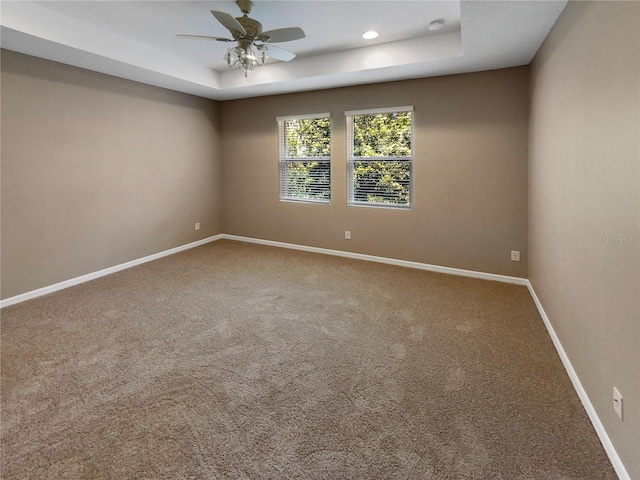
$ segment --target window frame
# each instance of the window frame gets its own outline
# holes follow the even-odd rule
[[[332,135],[331,116],[329,112],[281,116],[275,117],[278,124],[278,189],[279,201],[284,202],[309,203],[314,204],[327,205],[331,203],[331,137]],[[286,122],[293,120],[316,119],[322,119],[329,119],[330,125],[329,137],[330,153],[328,156],[317,156],[289,157],[287,153],[287,147]],[[290,164],[297,162],[319,162],[326,163],[328,171],[329,180],[328,191],[328,198],[324,199],[297,197],[284,194],[290,186],[285,181],[287,178],[287,171]]]
[[[414,123],[415,119],[413,106],[400,106],[396,107],[388,107],[359,110],[345,111],[346,123],[346,129],[347,176],[347,206],[378,208],[409,210],[413,209],[413,169],[414,147]],[[358,157],[354,156],[354,117],[358,115],[388,113],[403,113],[406,112],[411,112],[411,156],[382,156]],[[364,201],[358,201],[354,199],[355,194],[354,183],[354,171],[356,162],[407,162],[409,169],[409,199],[407,204],[401,204]]]

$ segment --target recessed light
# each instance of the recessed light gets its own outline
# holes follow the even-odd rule
[[[445,20],[443,19],[438,19],[433,21],[429,24],[428,28],[430,31],[434,31],[441,30],[444,26]]]
[[[379,33],[375,31],[371,30],[369,30],[362,34],[362,37],[365,39],[374,39],[378,37],[379,35]]]

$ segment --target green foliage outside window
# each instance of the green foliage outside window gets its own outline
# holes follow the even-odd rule
[[[298,119],[286,120],[285,134],[286,136],[286,157],[291,158],[312,157],[323,156],[327,157],[330,156],[330,117],[324,117],[322,118]]]
[[[361,114],[353,117],[353,135],[354,145],[353,156],[358,157],[372,157],[411,156],[411,112]]]

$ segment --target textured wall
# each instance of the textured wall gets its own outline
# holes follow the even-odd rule
[[[7,51],[2,51],[2,97],[1,194],[2,298],[6,298],[217,234],[221,232],[220,165],[221,161],[217,122],[217,104],[211,101],[140,84]],[[194,231],[194,222],[201,222],[201,231]]]
[[[640,2],[570,2],[533,62],[530,151],[529,218],[530,279],[592,403],[632,478],[640,478],[640,245],[640,88]],[[624,397],[625,411],[624,422],[620,422],[612,407],[612,387],[616,385]]]
[[[232,101],[221,103],[224,185],[223,229],[225,233],[375,255],[480,271],[527,277],[527,193],[528,67],[493,71]],[[414,182],[413,209],[408,211],[346,206],[345,111],[360,109],[414,105]],[[278,202],[278,181],[277,116],[330,111],[332,118],[332,200],[330,205],[319,205]],[[522,250],[522,262],[510,261],[510,250]],[[351,230],[352,240],[344,240],[344,230]]]

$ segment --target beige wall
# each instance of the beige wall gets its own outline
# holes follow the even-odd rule
[[[532,69],[532,92],[529,185],[529,219],[530,279],[600,419],[632,478],[640,479],[640,247],[637,242],[640,231],[640,49],[640,2],[570,2],[535,58]],[[624,422],[620,422],[612,409],[612,390],[615,385],[624,397]]]
[[[531,112],[529,112],[529,67],[217,103],[5,51],[2,55],[2,221],[2,299],[223,232],[245,236],[350,251],[508,275],[529,276],[599,416],[632,478],[640,478],[640,359],[639,250],[640,220],[639,45],[640,4],[636,2],[570,3],[536,57],[531,72]],[[414,208],[410,211],[346,207],[345,110],[413,104],[415,111]],[[278,202],[277,116],[330,111],[332,116],[332,201],[329,206]],[[611,390],[615,384],[625,397],[625,421],[620,423],[611,408]],[[522,250],[522,263],[510,262],[509,251]],[[344,230],[352,230],[352,241],[344,240]],[[192,225],[199,220],[203,229],[195,233]]]
[[[221,103],[223,159],[223,229],[225,233],[361,253],[493,273],[527,277],[527,195],[528,67],[502,70],[232,101]],[[411,211],[346,206],[345,110],[405,105],[414,105],[414,205]],[[277,116],[329,112],[332,117],[332,199],[330,205],[278,202]],[[510,261],[510,250],[522,251],[522,262]],[[344,240],[344,230],[351,230],[352,240]]]
[[[217,103],[7,51],[2,51],[1,146],[1,202],[2,298],[6,298],[204,238],[221,232],[220,165],[221,161],[217,122]],[[194,231],[194,222],[201,222],[201,231]]]

